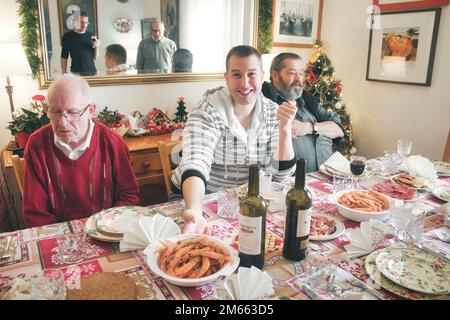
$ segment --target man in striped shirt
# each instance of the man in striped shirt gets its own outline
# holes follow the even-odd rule
[[[182,193],[186,207],[184,214],[185,223],[184,233],[202,233],[206,226],[206,221],[202,214],[203,197],[205,193],[216,192],[219,187],[235,187],[246,182],[248,178],[248,166],[254,162],[272,173],[275,180],[281,181],[291,176],[295,170],[295,156],[292,144],[292,125],[297,109],[296,104],[285,102],[279,106],[261,94],[263,75],[261,57],[257,50],[250,46],[238,46],[231,49],[227,56],[225,78],[227,86],[207,91],[204,97],[190,114],[183,133],[183,157],[171,178],[173,193]]]

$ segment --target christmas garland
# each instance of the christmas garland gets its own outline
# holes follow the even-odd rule
[[[259,0],[258,27],[258,42],[257,46],[260,53],[263,54],[269,53],[272,47],[272,42],[273,38],[272,29],[273,22],[272,11],[272,0]]]

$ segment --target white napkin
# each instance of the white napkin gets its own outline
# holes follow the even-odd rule
[[[225,287],[230,295],[235,300],[252,300],[270,296],[274,294],[274,290],[271,277],[264,271],[263,271],[253,266],[250,268],[240,267],[237,274],[233,274],[227,277],[225,281]]]
[[[347,175],[351,175],[350,168],[350,163],[347,158],[344,157],[340,152],[336,151],[336,152],[332,154],[328,160],[324,162],[324,166],[329,167],[335,170]]]
[[[120,252],[143,249],[153,242],[154,240],[163,239],[181,234],[181,230],[177,224],[170,218],[158,214],[151,217],[144,216],[137,221],[133,221],[124,232],[123,238],[120,242]]]
[[[428,159],[419,155],[414,155],[404,159],[400,167],[400,170],[408,172],[411,176],[419,176],[428,179],[437,179],[437,173],[435,168],[432,162]]]
[[[345,245],[344,247],[347,252],[349,258],[354,258],[369,254],[371,252],[376,249],[377,244],[383,239],[386,233],[387,229],[387,225],[380,221],[371,219],[367,222],[363,222],[360,224],[360,228],[354,229],[349,230],[351,241],[349,245]]]

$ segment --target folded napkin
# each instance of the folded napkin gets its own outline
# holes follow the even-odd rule
[[[336,151],[336,152],[332,154],[328,160],[323,163],[324,166],[332,169],[346,175],[351,175],[350,168],[350,163],[347,158],[344,157],[341,153]]]
[[[414,155],[404,159],[399,169],[406,172],[413,176],[419,176],[428,179],[437,179],[437,173],[435,168],[432,162],[428,159],[419,155]]]
[[[123,238],[120,242],[120,252],[143,249],[153,242],[155,240],[164,239],[181,234],[181,230],[177,224],[170,218],[158,214],[151,217],[145,216],[129,224],[128,228],[125,230]]]
[[[232,299],[237,300],[252,300],[270,296],[274,294],[274,290],[271,277],[264,271],[263,271],[253,266],[250,268],[240,267],[237,274],[232,274],[225,279],[225,287]]]
[[[379,242],[383,240],[388,228],[386,224],[380,221],[371,219],[371,220],[361,223],[359,228],[349,230],[351,240],[349,245],[345,245],[344,247],[347,252],[349,258],[354,258],[366,255],[375,250]]]

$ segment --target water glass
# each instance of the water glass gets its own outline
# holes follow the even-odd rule
[[[217,210],[217,215],[222,218],[234,218],[238,216],[239,210],[239,197],[235,190],[236,189],[231,189],[219,188],[217,195],[217,201],[218,205]]]
[[[320,289],[318,290],[334,291],[335,285],[335,280],[337,268],[337,265],[333,263],[325,263],[317,266],[312,267],[306,274],[306,282],[310,287]]]
[[[399,156],[400,156],[402,160],[410,154],[411,152],[413,142],[412,141],[404,140],[399,139],[397,142],[397,152]]]
[[[387,174],[391,174],[398,171],[398,167],[399,161],[397,153],[393,151],[388,150],[384,150],[384,155],[381,160],[381,168],[382,172]]]
[[[45,269],[35,274],[29,279],[29,283],[31,288],[31,300],[65,300],[67,290],[63,272],[57,269]]]
[[[394,225],[395,229],[395,234],[396,238],[406,243],[419,243],[422,239],[424,231],[424,224],[426,215],[424,211],[418,210],[414,210],[410,205],[406,205],[406,206],[394,208],[390,218],[390,222]]]
[[[352,183],[352,178],[349,176],[345,176],[334,174],[333,175],[333,193],[338,193],[339,191],[351,189]]]
[[[260,171],[259,182],[259,188],[260,194],[263,198],[267,198],[271,190],[272,173],[270,171],[262,170]]]
[[[58,247],[58,256],[60,261],[66,264],[72,264],[81,262],[85,259],[86,251],[86,246],[85,242],[86,236],[84,232],[79,233],[70,233],[59,236],[56,238]]]

